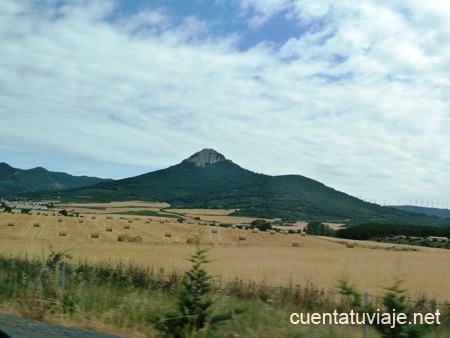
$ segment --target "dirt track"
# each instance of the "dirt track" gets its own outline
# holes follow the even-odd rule
[[[116,338],[120,336],[115,336],[82,329],[56,325],[46,323],[19,317],[15,317],[10,315],[0,314],[0,338],[46,338],[75,337],[79,338],[83,337],[90,338]],[[7,335],[3,337],[2,333],[6,333]]]

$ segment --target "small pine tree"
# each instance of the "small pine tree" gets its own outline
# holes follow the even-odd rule
[[[401,288],[401,281],[397,280],[394,285],[385,289],[386,291],[383,297],[382,303],[385,308],[385,312],[392,314],[393,313],[405,313],[410,318],[414,311],[408,306],[405,294],[405,290]],[[376,323],[374,326],[376,330],[380,332],[383,338],[419,338],[423,336],[423,330],[419,325],[407,324],[398,324],[392,327],[392,324],[388,324]],[[371,312],[375,312],[373,308]]]
[[[178,309],[168,312],[162,320],[158,318],[155,327],[166,337],[173,337],[177,338],[190,337],[209,337],[212,331],[216,327],[218,323],[232,318],[234,314],[238,314],[244,311],[243,309],[236,309],[223,313],[213,315],[213,307],[214,303],[210,294],[212,287],[211,277],[202,266],[210,261],[206,257],[207,250],[198,247],[196,252],[189,260],[194,264],[187,273],[186,278],[183,282],[182,287],[178,293]]]

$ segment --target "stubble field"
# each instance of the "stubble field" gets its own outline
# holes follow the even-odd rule
[[[189,268],[191,263],[185,259],[195,252],[195,245],[186,243],[189,237],[198,236],[201,246],[210,248],[208,258],[212,261],[207,267],[209,272],[224,282],[239,281],[271,286],[304,286],[310,284],[326,291],[335,291],[339,280],[346,278],[362,292],[368,292],[372,295],[382,295],[384,287],[391,286],[398,278],[404,281],[403,286],[411,297],[417,298],[423,295],[441,302],[450,301],[450,285],[448,281],[450,266],[450,252],[445,250],[416,248],[367,242],[356,243],[355,248],[349,248],[340,241],[310,236],[263,232],[255,233],[249,230],[209,226],[190,217],[182,224],[172,218],[160,217],[148,217],[111,214],[119,210],[150,210],[151,205],[132,206],[116,204],[109,209],[104,206],[71,205],[84,217],[66,217],[55,215],[53,211],[35,212],[31,215],[0,213],[0,253],[4,255],[44,258],[48,255],[51,244],[56,251],[66,251],[72,256],[71,263],[81,262],[123,264],[133,264],[169,274],[173,273],[181,275]],[[142,242],[118,242],[118,235],[140,236]],[[213,213],[209,210],[206,216],[214,218],[226,216],[226,212]],[[190,211],[184,214],[190,216],[202,214],[200,210],[195,213]],[[163,206],[153,205],[156,211]],[[98,234],[98,238],[93,238],[92,234]],[[293,247],[295,241],[299,246]]]

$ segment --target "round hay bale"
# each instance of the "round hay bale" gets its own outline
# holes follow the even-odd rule
[[[137,217],[135,218],[134,219],[134,220],[139,221],[142,219],[138,217]]]
[[[271,229],[269,233],[271,234],[269,235],[275,235],[276,233],[276,231],[272,230]]]
[[[232,229],[236,229],[237,228],[236,224],[232,224],[231,227]]]
[[[130,224],[134,223],[133,222],[133,220],[129,219],[128,222]]]
[[[132,227],[128,224],[125,224],[124,227],[124,229],[129,229]]]
[[[198,244],[198,237],[193,235],[191,235],[191,237],[190,235],[186,241],[187,244]]]
[[[106,219],[111,220],[109,219],[113,219],[113,216],[106,216]]]
[[[78,222],[78,223],[82,224],[80,223],[84,223],[84,220],[83,219],[79,219]]]
[[[296,241],[292,242],[292,247],[300,247],[300,242]]]
[[[347,248],[354,248],[355,247],[355,243],[353,243],[347,242],[346,245]]]
[[[289,233],[289,231],[288,230],[284,230],[283,233],[283,234],[288,235]]]
[[[16,225],[15,224],[14,222],[8,222],[8,226],[12,227]]]
[[[302,231],[301,236],[306,236],[306,234],[307,233],[303,232]]]
[[[65,230],[60,230],[58,233],[58,235],[63,237],[67,236],[67,231]]]
[[[95,214],[94,216],[91,216],[91,219],[96,219],[96,218]]]
[[[252,233],[257,233],[260,231],[256,228],[253,228],[252,231]]]
[[[97,231],[92,231],[91,234],[91,238],[99,238],[99,232]]]
[[[121,242],[128,242],[130,240],[130,236],[127,234],[123,234],[118,236],[118,241]]]
[[[162,224],[166,223],[163,221],[165,220],[163,220],[158,221]]]
[[[39,222],[35,222],[33,225],[33,227],[40,227],[40,223]]]
[[[149,222],[153,221],[152,218],[147,218],[147,221],[151,221]]]
[[[239,240],[241,241],[246,240],[246,235],[239,235]]]
[[[218,229],[216,228],[212,228],[211,231],[212,229],[212,233],[218,233]]]
[[[145,224],[150,224],[152,222],[148,220],[147,221],[146,219]]]
[[[172,237],[172,233],[170,232],[166,232],[165,235],[165,237]]]
[[[112,226],[106,226],[106,231],[108,232],[112,232]]]
[[[63,222],[63,219],[62,218],[58,218],[58,222]]]
[[[135,236],[131,236],[129,239],[129,242],[140,243],[144,242],[143,241],[142,237],[138,235],[133,235]]]

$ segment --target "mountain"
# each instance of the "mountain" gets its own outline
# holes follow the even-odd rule
[[[389,208],[366,202],[326,186],[320,182],[298,175],[271,176],[252,172],[241,167],[213,149],[203,149],[176,165],[164,169],[125,179],[102,183],[89,187],[70,190],[51,195],[47,194],[47,198],[59,198],[64,201],[91,202],[101,202],[135,200],[156,201],[168,202],[173,208],[217,208],[238,209],[234,215],[268,218],[278,217],[288,221],[318,219],[350,223],[373,222],[439,225],[442,219]],[[40,194],[34,198],[43,198]]]
[[[412,212],[419,213],[427,215],[441,217],[445,217],[450,218],[450,210],[448,209],[432,208],[427,207],[423,207],[408,205],[399,205],[397,206],[389,206],[392,208]]]
[[[65,173],[49,171],[41,167],[25,170],[14,168],[3,162],[0,165],[0,196],[3,197],[19,193],[30,192],[46,191],[61,190],[89,186],[103,182],[111,181],[94,177],[82,176],[73,176]]]

